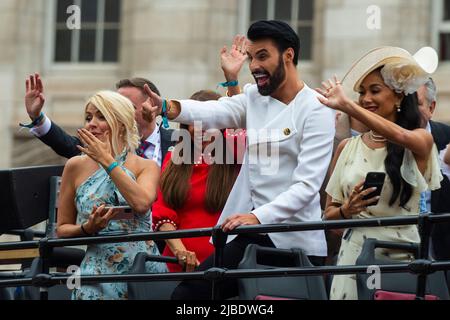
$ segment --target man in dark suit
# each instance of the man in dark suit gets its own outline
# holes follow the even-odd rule
[[[144,118],[142,114],[142,105],[146,102],[148,98],[146,86],[154,92],[158,92],[157,88],[151,81],[141,78],[133,78],[119,81],[116,85],[117,92],[128,98],[133,104],[136,110],[136,120],[141,138],[141,145],[137,151],[139,155],[155,161],[161,166],[167,152],[174,144],[171,140],[172,130],[167,130],[157,124],[155,119],[149,121]],[[81,154],[76,145],[80,145],[80,141],[77,137],[71,136],[44,115],[42,118],[30,131],[42,141],[53,149],[59,155],[68,158]],[[26,102],[27,112],[32,121],[38,118],[41,114],[44,103],[43,95],[40,101]],[[29,82],[34,82],[37,87],[41,87],[43,92],[42,81],[38,75],[31,76]]]
[[[433,80],[431,79],[423,86],[418,90],[419,104],[419,108],[422,115],[422,127],[430,131],[439,152],[445,149],[450,142],[450,126],[437,122],[431,120],[436,107],[436,99],[437,91]],[[438,260],[450,260],[450,223],[440,223],[433,226],[431,241],[434,253],[434,257]],[[432,192],[426,197],[427,205],[427,211],[437,214],[450,213],[450,181],[444,174],[444,179],[441,183],[441,189]]]

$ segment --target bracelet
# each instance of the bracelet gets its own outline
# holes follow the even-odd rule
[[[159,231],[159,229],[162,225],[167,223],[173,225],[176,230],[177,228],[177,224],[171,220],[167,220],[169,219],[165,220],[160,220],[158,223],[154,224],[153,222],[153,231]]]
[[[167,110],[167,100],[164,99],[162,103],[162,113],[161,113],[163,124],[164,129],[169,129],[168,115]]]
[[[89,236],[93,236],[87,232],[84,227],[84,224],[81,224],[81,230],[84,235]]]
[[[344,214],[342,209],[342,205],[340,208],[339,206],[339,211],[340,215],[342,218],[343,219],[347,220],[348,219]]]
[[[113,170],[119,166],[118,162],[113,162],[109,167],[105,169],[108,175],[110,175]]]
[[[234,81],[229,81],[217,84],[220,86],[223,87],[229,87],[238,86],[239,83],[238,80],[232,80]]]
[[[25,124],[19,123],[19,126],[23,128],[26,128],[30,129],[34,127],[42,121],[44,117],[45,116],[43,112],[41,112],[40,115],[29,124]]]
[[[226,95],[227,97],[231,97],[234,95],[230,95],[229,90],[226,91]],[[239,95],[241,92],[240,87],[239,89]]]

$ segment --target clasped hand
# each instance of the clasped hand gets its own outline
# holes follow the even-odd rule
[[[177,259],[178,259],[178,263],[182,266],[184,271],[187,272],[193,272],[197,266],[198,267],[200,263],[196,256],[196,253],[191,251],[183,250],[177,250],[174,254]]]

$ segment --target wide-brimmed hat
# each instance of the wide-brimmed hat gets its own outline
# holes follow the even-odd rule
[[[403,92],[407,94],[417,91],[418,88],[427,81],[430,75],[436,71],[439,61],[437,52],[432,47],[425,47],[419,50],[415,55],[411,55],[408,51],[398,47],[391,47],[387,46],[373,49],[358,60],[353,65],[344,77],[342,83],[348,89],[352,89],[357,93],[362,82],[370,73],[379,68],[385,66],[394,66],[389,71],[389,76],[383,75],[385,82],[398,92]]]

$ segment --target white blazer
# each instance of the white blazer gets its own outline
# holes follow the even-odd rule
[[[229,98],[223,98],[218,101],[201,102],[189,100],[181,100],[181,114],[174,121],[189,125],[196,121],[202,121],[203,129],[246,128],[248,135],[248,144],[244,163],[218,222],[219,225],[232,214],[253,212],[262,224],[276,224],[321,221],[321,213],[319,191],[323,182],[330,162],[335,132],[335,120],[334,111],[320,103],[317,98],[318,94],[306,85],[289,105],[267,96],[260,95],[256,85],[246,85],[242,94]],[[324,231],[315,231],[280,233],[271,233],[269,236],[277,248],[302,248],[308,255],[327,256],[327,249]],[[271,155],[262,159],[257,157],[258,151],[265,146],[272,151]],[[235,237],[228,237],[230,241]]]

